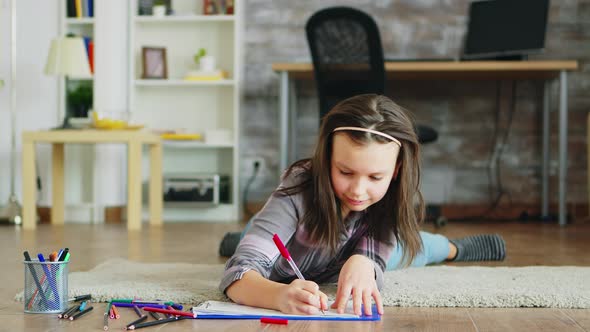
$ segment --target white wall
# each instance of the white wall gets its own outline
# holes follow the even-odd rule
[[[59,13],[58,0],[17,0],[16,13],[17,17],[16,56],[16,101],[17,121],[15,130],[17,134],[17,167],[15,176],[17,196],[21,202],[21,134],[23,130],[29,130],[53,127],[57,124],[58,91],[57,78],[46,76],[42,73],[51,39],[58,35],[59,27]],[[0,90],[0,205],[4,205],[10,195],[10,89],[13,84],[10,79],[10,56],[11,52],[10,41],[11,26],[10,21],[10,0],[0,0],[0,68],[0,77],[6,80],[6,86]],[[49,147],[42,146],[37,149],[40,173],[46,185],[49,175]],[[47,205],[48,198],[45,189],[40,197],[40,204]]]
[[[94,29],[94,43],[101,46],[95,48],[94,109],[99,112],[127,112],[128,81],[127,83],[128,65],[127,43],[128,45],[127,30],[128,5],[127,1],[113,0],[101,0],[94,3],[95,24]],[[96,157],[94,165],[94,190],[93,199],[99,210],[106,206],[118,206],[126,204],[126,181],[127,177],[126,148],[123,144],[102,144],[96,147]],[[104,219],[98,212],[97,219]]]
[[[11,27],[10,18],[11,0],[0,0],[0,78],[5,79],[6,85],[0,92],[0,207],[6,203],[10,194],[10,177],[16,178],[15,188],[18,200],[22,203],[21,186],[21,135],[23,130],[48,129],[60,125],[63,116],[59,109],[59,87],[60,77],[45,75],[43,71],[51,40],[60,35],[60,0],[16,0],[17,33],[16,40],[16,100],[17,121],[15,129],[17,136],[17,160],[15,174],[10,173],[10,142],[11,132],[10,109],[11,67],[10,62],[11,38]],[[96,148],[98,163],[94,164],[94,149],[88,145],[73,146],[69,144],[66,148],[65,166],[67,175],[65,186],[66,220],[86,222],[103,218],[101,211],[104,206],[125,205],[126,172],[123,146]],[[117,49],[124,54],[114,55],[126,64],[126,34],[119,31],[126,31],[127,2],[115,0],[102,0],[96,4],[97,9],[119,11],[117,27],[108,26],[113,22],[97,22],[96,26],[102,27],[104,40],[117,39]],[[41,177],[42,189],[38,197],[38,205],[51,206],[51,148],[47,145],[38,145],[37,150],[37,170]],[[126,107],[126,89],[127,83],[125,77],[128,69],[114,68],[121,75],[115,79],[121,83],[117,86],[102,84],[101,95],[105,100],[116,102],[118,106]],[[114,15],[102,15],[106,18]],[[98,66],[105,65],[97,62]]]

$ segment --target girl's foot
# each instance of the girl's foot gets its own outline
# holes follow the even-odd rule
[[[448,240],[456,247],[457,251],[455,257],[451,260],[456,261],[481,261],[492,260],[499,261],[504,260],[506,254],[505,243],[504,239],[499,234],[484,234],[480,235],[470,236],[459,239]]]

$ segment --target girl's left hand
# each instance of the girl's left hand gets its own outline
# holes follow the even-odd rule
[[[364,306],[365,315],[372,315],[372,299],[374,299],[379,314],[383,315],[383,308],[381,296],[376,284],[374,266],[373,262],[367,257],[360,255],[352,255],[343,266],[340,273],[338,283],[338,287],[335,301],[331,307],[336,308],[338,313],[344,313],[347,304],[350,296],[352,295],[354,313],[361,316],[361,302]]]

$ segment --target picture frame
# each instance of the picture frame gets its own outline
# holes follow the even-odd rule
[[[142,58],[143,68],[142,79],[167,79],[168,77],[167,69],[166,48],[162,47],[142,47]]]

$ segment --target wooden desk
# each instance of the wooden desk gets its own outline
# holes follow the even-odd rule
[[[426,62],[419,61],[413,62],[385,62],[385,68],[388,79],[406,80],[514,80],[541,79],[546,81],[545,87],[543,113],[543,157],[542,180],[542,216],[548,218],[549,131],[549,82],[556,79],[559,81],[559,212],[559,225],[566,225],[566,217],[567,143],[567,71],[573,71],[578,69],[578,61],[560,60],[549,61],[446,61]],[[309,80],[313,79],[313,65],[309,63],[274,63],[271,68],[280,74],[280,91],[279,96],[280,114],[279,118],[280,146],[280,173],[285,169],[294,156],[289,151],[294,151],[295,115],[289,109],[295,109],[295,99],[296,95],[294,85],[290,84],[292,79],[298,79]]]
[[[149,197],[150,225],[158,225],[162,224],[162,150],[160,138],[155,135],[141,131],[115,130],[111,131],[89,130],[54,130],[50,131],[35,131],[23,133],[23,162],[22,166],[23,186],[23,228],[28,229],[36,229],[36,186],[35,143],[52,143],[52,199],[51,220],[52,224],[64,224],[64,143],[88,143],[92,144],[105,143],[126,143],[128,148],[128,181],[127,224],[128,230],[136,230],[141,229],[141,158],[142,144],[150,145],[150,172]]]

